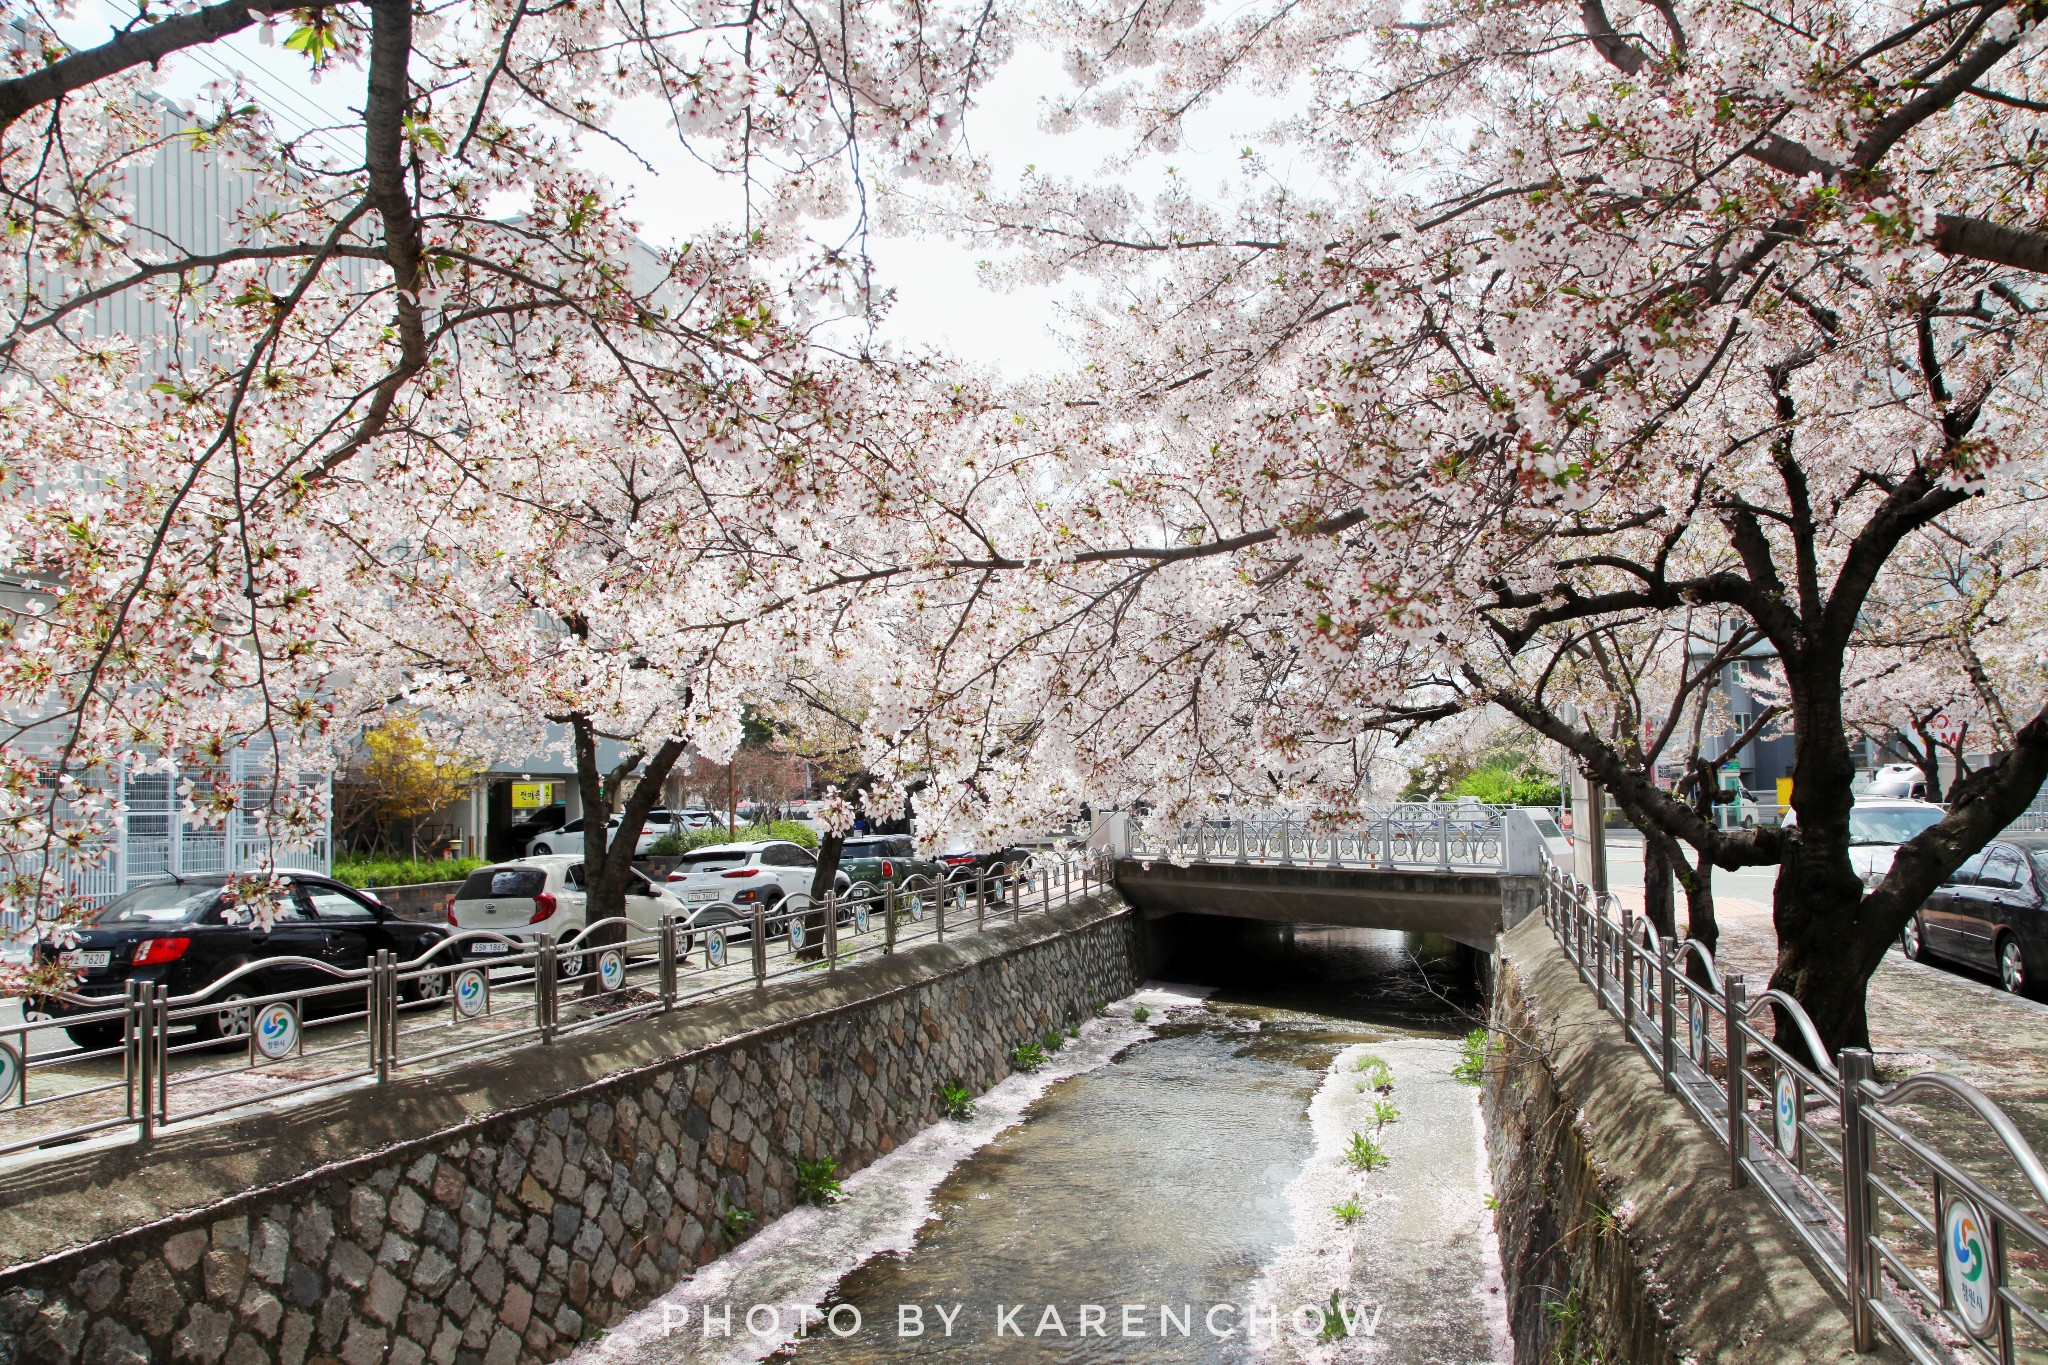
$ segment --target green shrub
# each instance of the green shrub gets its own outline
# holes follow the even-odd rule
[[[1359,1132],[1353,1135],[1344,1157],[1345,1164],[1360,1172],[1369,1172],[1387,1164],[1388,1158],[1384,1149],[1374,1137]]]
[[[797,1165],[798,1197],[800,1202],[823,1206],[839,1200],[843,1193],[841,1181],[836,1178],[836,1160],[828,1156],[812,1160],[798,1159]]]
[[[332,876],[344,884],[360,888],[405,886],[462,880],[477,868],[485,865],[482,860],[467,858],[431,860],[413,860],[373,857],[352,857],[336,860],[332,866]]]
[[[1461,1056],[1452,1073],[1457,1079],[1476,1086],[1482,1083],[1489,1047],[1488,1035],[1484,1029],[1473,1029],[1460,1043]]]
[[[1353,1196],[1333,1206],[1332,1211],[1339,1221],[1348,1226],[1355,1223],[1364,1217],[1366,1210]]]
[[[945,1116],[957,1121],[964,1121],[973,1117],[976,1111],[976,1105],[970,1091],[962,1083],[943,1084],[936,1093]]]
[[[1019,1070],[1032,1071],[1045,1064],[1047,1058],[1037,1043],[1027,1042],[1014,1048],[1010,1054],[1013,1065]]]
[[[676,856],[704,847],[736,842],[752,842],[772,839],[785,840],[815,851],[819,846],[819,838],[815,831],[802,823],[791,821],[775,821],[762,825],[745,825],[730,834],[724,826],[667,834],[654,841],[649,850],[651,856]]]
[[[1373,1119],[1376,1126],[1381,1127],[1396,1120],[1399,1116],[1399,1110],[1392,1102],[1385,1099],[1374,1100],[1373,1111]]]
[[[1149,1019],[1151,1013],[1145,1006],[1139,1005],[1132,1010],[1131,1017],[1133,1021],[1142,1023]]]

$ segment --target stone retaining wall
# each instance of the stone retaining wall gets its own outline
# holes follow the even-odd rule
[[[1903,1360],[1894,1350],[1861,1357],[1851,1350],[1845,1312],[1757,1190],[1727,1188],[1725,1150],[1676,1098],[1665,1094],[1655,1070],[1626,1040],[1535,914],[1502,937],[1495,963],[1494,1032],[1483,1097],[1490,1162],[1498,1200],[1496,1218],[1517,1361],[1673,1365],[1681,1361],[1832,1362]]]
[[[363,1090],[334,1112],[263,1117],[37,1169],[13,1187],[30,1194],[0,1217],[0,1364],[121,1365],[132,1362],[502,1365],[555,1359],[722,1252],[730,1241],[793,1207],[797,1158],[834,1157],[842,1173],[863,1167],[936,1119],[935,1088],[956,1081],[979,1093],[1008,1073],[1007,1051],[1136,988],[1139,970],[1136,920],[1119,902],[1099,900],[855,967],[781,983],[742,1002],[706,1004],[452,1072]],[[154,1182],[166,1207],[152,1220],[136,1212]],[[67,1215],[91,1240],[64,1230]]]

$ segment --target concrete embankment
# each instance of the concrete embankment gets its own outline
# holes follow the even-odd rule
[[[862,1168],[935,1120],[941,1084],[984,1090],[1009,1072],[1009,1049],[1088,1016],[1096,1002],[1127,995],[1139,978],[1137,923],[1119,900],[1103,896],[1013,924],[794,980],[434,1074],[409,1076],[287,1110],[165,1134],[152,1144],[96,1149],[0,1176],[0,1362],[193,1362],[500,1365],[557,1358],[796,1203],[798,1159],[832,1158],[842,1173]]]
[[[1538,915],[1503,935],[1496,967],[1494,1041],[1483,1092],[1489,1154],[1499,1204],[1496,1213],[1517,1360],[1632,1362],[1655,1365],[1685,1361],[1810,1362],[1903,1360],[1894,1350],[1859,1356],[1851,1350],[1845,1313],[1758,1191],[1728,1189],[1726,1151],[1672,1095],[1581,981]]]

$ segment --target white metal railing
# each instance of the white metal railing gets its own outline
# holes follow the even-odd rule
[[[1673,1092],[1725,1147],[1730,1187],[1755,1186],[1808,1250],[1847,1305],[1856,1350],[1871,1351],[1882,1333],[1922,1365],[1972,1359],[2006,1365],[2048,1352],[2048,1171],[2004,1110],[1975,1088],[1949,1075],[1924,1073],[1881,1084],[1870,1052],[1852,1048],[1831,1059],[1799,1002],[1775,989],[1751,996],[1742,973],[1722,973],[1698,942],[1663,942],[1649,923],[1552,866],[1545,866],[1543,908],[1547,924],[1581,977]],[[1768,1033],[1759,1025],[1767,1013],[1777,1021]]]
[[[1277,816],[1211,820],[1185,825],[1161,837],[1133,831],[1129,856],[1167,861],[1404,869],[1498,871],[1507,867],[1506,808],[1471,802],[1417,802],[1370,809],[1339,826],[1324,820]]]
[[[865,882],[821,902],[797,893],[771,907],[719,903],[694,909],[690,923],[665,916],[651,930],[615,917],[559,938],[459,930],[407,962],[384,950],[358,967],[303,957],[259,958],[188,994],[171,997],[163,985],[127,980],[120,994],[24,1002],[23,1023],[0,1027],[0,1156],[125,1130],[145,1142],[163,1127],[344,1085],[387,1082],[398,1073],[527,1047],[811,971],[831,974],[850,961],[1039,914],[1106,886],[1106,872],[1092,859],[1051,853],[937,881],[919,876],[879,887]],[[295,989],[273,989],[287,974],[316,979]],[[71,1013],[35,1018],[59,1002]]]

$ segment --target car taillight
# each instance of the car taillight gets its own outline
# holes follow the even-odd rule
[[[451,925],[458,925],[455,894],[451,893],[444,899],[443,906],[447,923]]]
[[[754,868],[746,868],[727,871],[721,874],[724,878],[733,879],[742,879],[751,878],[759,875],[759,870]]]
[[[972,863],[974,855],[969,854],[942,856],[942,861],[955,866]]]
[[[534,896],[534,910],[530,918],[530,923],[539,923],[553,916],[557,907],[556,897],[552,893],[542,892]]]
[[[881,875],[886,879],[893,879],[893,869],[892,864],[888,859],[884,859],[881,864]]]
[[[133,965],[148,965],[164,963],[176,960],[186,952],[190,943],[190,938],[181,936],[144,940],[138,943],[133,960]]]

